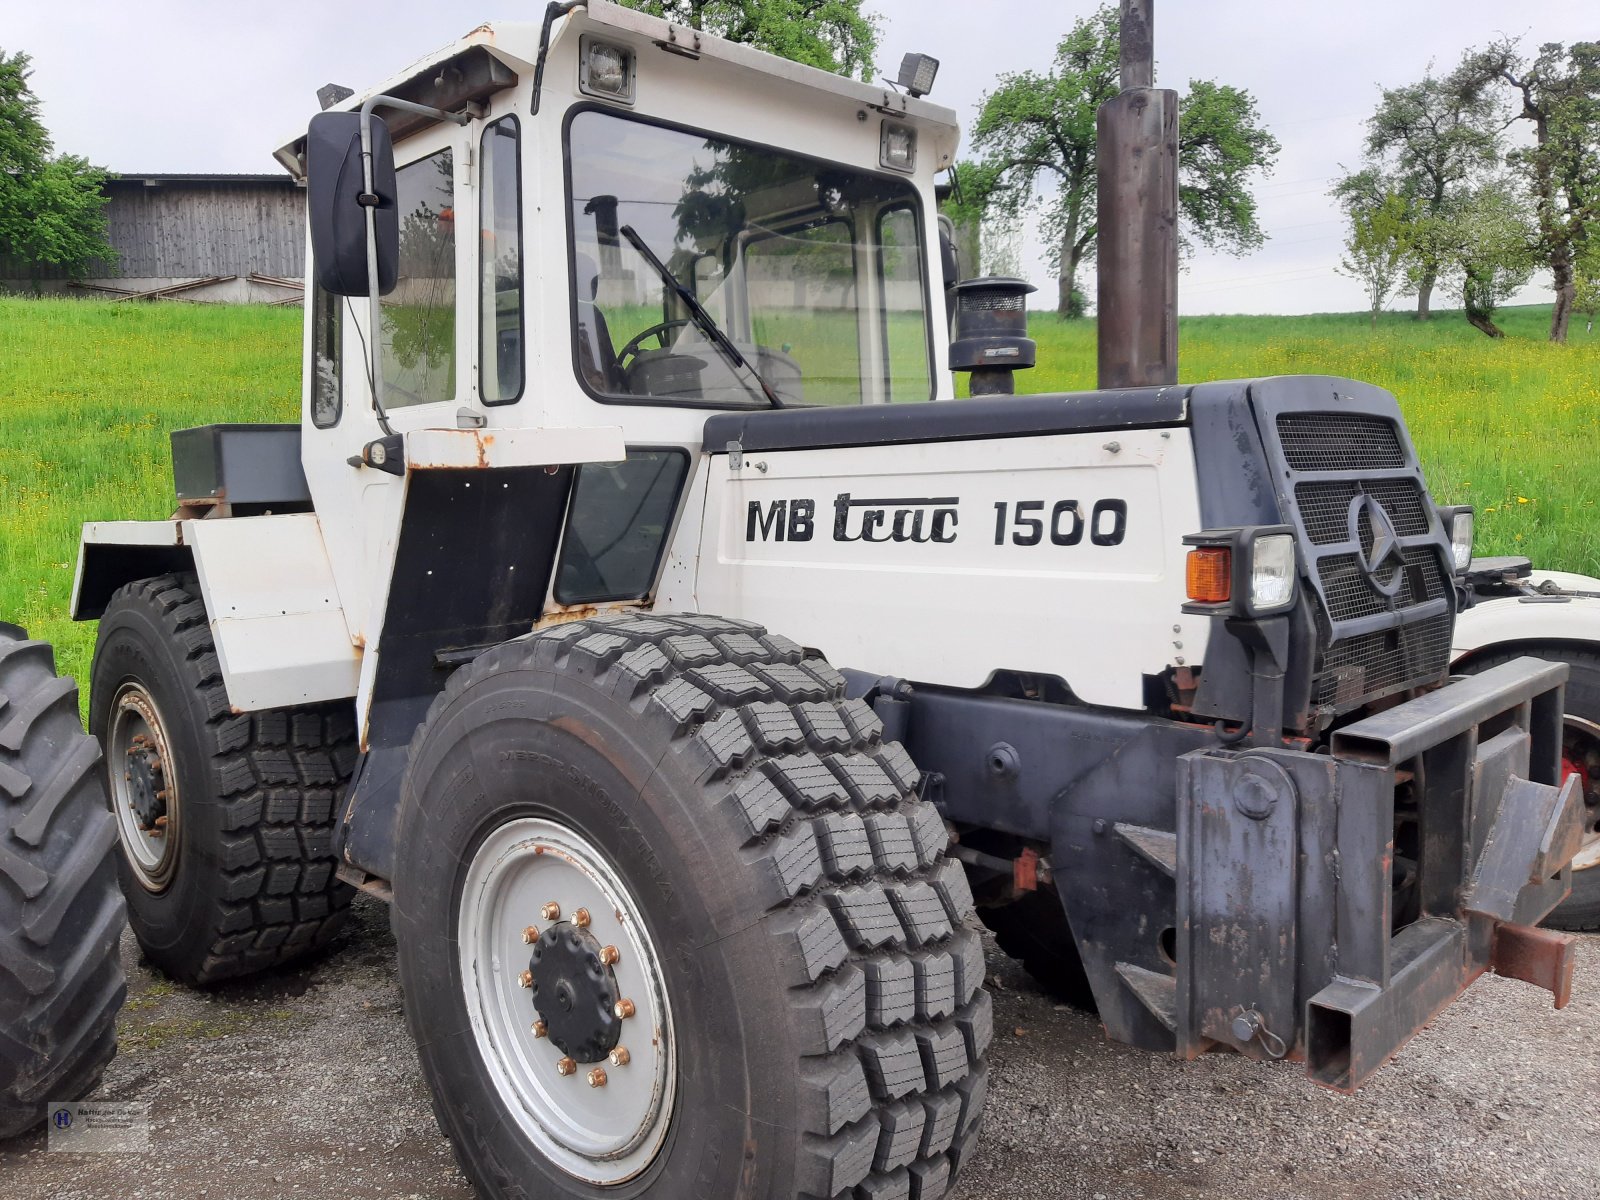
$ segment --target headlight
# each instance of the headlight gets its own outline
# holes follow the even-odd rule
[[[1441,509],[1441,515],[1450,537],[1453,570],[1458,574],[1465,573],[1470,566],[1472,558],[1475,523],[1475,511],[1470,505]]]
[[[1204,531],[1184,538],[1185,545],[1192,546],[1186,565],[1187,604],[1182,609],[1188,613],[1256,618],[1277,614],[1293,606],[1297,592],[1297,557],[1294,533],[1288,526],[1255,526]]]
[[[585,38],[580,51],[580,90],[588,94],[632,103],[634,90],[634,65],[632,52],[624,47]]]
[[[882,124],[880,143],[880,161],[882,166],[904,172],[914,171],[916,156],[916,131],[910,126],[886,120]]]
[[[1250,570],[1250,608],[1255,613],[1275,611],[1287,606],[1293,601],[1295,592],[1295,549],[1292,534],[1272,534],[1258,537],[1253,542]]]

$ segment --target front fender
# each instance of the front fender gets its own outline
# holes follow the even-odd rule
[[[1452,643],[1452,662],[1458,662],[1486,650],[1542,643],[1585,643],[1600,646],[1600,596],[1553,596],[1519,596],[1482,600],[1457,616]],[[1600,592],[1600,580],[1563,573],[1537,572],[1533,582],[1552,577],[1562,587]]]

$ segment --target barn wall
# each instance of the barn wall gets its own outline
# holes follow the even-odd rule
[[[261,274],[294,279],[304,275],[304,190],[285,182],[169,181],[151,186],[136,178],[107,181],[107,216],[109,240],[120,256],[115,264],[94,263],[86,274],[89,281],[133,288],[214,276]],[[26,267],[0,258],[0,283],[16,287],[34,278]],[[45,266],[37,275],[48,291],[56,291],[69,276],[65,270]]]

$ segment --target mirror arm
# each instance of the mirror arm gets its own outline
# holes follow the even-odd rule
[[[465,126],[471,117],[464,113],[452,113],[386,95],[379,95],[367,98],[360,108],[360,130],[363,173],[363,192],[361,202],[366,211],[366,250],[369,305],[369,375],[373,396],[373,404],[380,427],[386,436],[394,435],[382,400],[383,384],[381,353],[381,302],[377,256],[376,208],[379,201],[375,193],[371,124],[373,109],[382,106]]]

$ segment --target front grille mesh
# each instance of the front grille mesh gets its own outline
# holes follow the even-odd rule
[[[1416,465],[1395,418],[1379,413],[1278,412],[1274,422],[1294,506],[1303,533],[1302,554],[1322,597],[1315,610],[1319,652],[1312,683],[1312,702],[1317,707],[1342,712],[1407,687],[1437,680],[1448,667],[1453,617],[1449,603],[1444,612],[1423,616],[1418,607],[1450,598],[1452,583],[1440,548],[1429,535],[1434,528],[1431,503],[1415,472]],[[1386,511],[1400,537],[1429,540],[1404,549],[1398,590],[1389,598],[1372,587],[1350,542],[1353,536],[1363,554],[1371,552],[1372,524],[1363,518],[1352,531],[1349,516],[1353,501],[1365,493]],[[1370,633],[1349,633],[1349,623],[1393,613],[1399,625]],[[1346,473],[1346,479],[1325,478],[1331,473]]]
[[[1349,537],[1348,516],[1351,503],[1359,493],[1370,494],[1389,513],[1400,536],[1414,536],[1427,533],[1429,525],[1427,509],[1421,488],[1413,479],[1401,478],[1355,481],[1312,481],[1298,483],[1295,488],[1295,497],[1306,532],[1313,544],[1323,545],[1345,541]],[[1370,532],[1364,528],[1360,531],[1365,548],[1370,548]]]
[[[1277,432],[1289,468],[1298,471],[1365,470],[1398,469],[1406,466],[1405,455],[1394,422],[1385,418],[1362,415],[1284,413],[1277,417]]]
[[[1446,595],[1446,582],[1437,555],[1431,547],[1419,546],[1405,550],[1400,587],[1393,597],[1385,597],[1369,585],[1356,556],[1349,554],[1332,555],[1319,560],[1318,571],[1328,605],[1330,618],[1337,622],[1372,616],[1396,609],[1402,610]]]
[[[1314,703],[1319,706],[1352,707],[1368,697],[1387,692],[1424,680],[1439,678],[1449,663],[1453,617],[1449,611],[1409,625],[1350,638],[1332,644],[1326,651],[1314,685]]]

